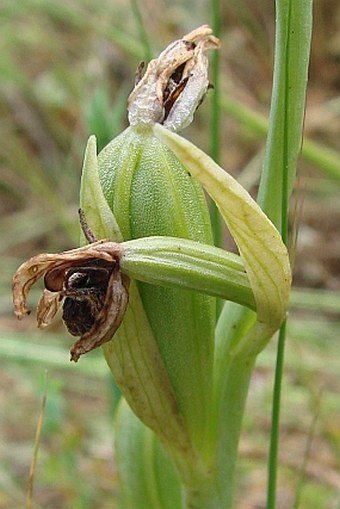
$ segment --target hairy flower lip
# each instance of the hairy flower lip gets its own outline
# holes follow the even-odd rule
[[[110,340],[122,322],[128,302],[129,277],[121,274],[119,262],[124,251],[120,244],[101,240],[79,248],[55,254],[40,254],[33,257],[20,266],[13,277],[13,303],[16,316],[21,319],[30,312],[27,303],[28,295],[31,288],[40,278],[44,277],[46,287],[37,306],[37,321],[39,327],[47,327],[64,301],[64,310],[63,319],[70,333],[81,337],[71,349],[71,360],[77,361],[81,355],[97,347]]]
[[[220,45],[219,40],[213,36],[211,28],[207,25],[202,25],[186,35],[181,39],[173,42],[155,59],[150,62],[143,76],[141,76],[142,66],[138,66],[136,84],[128,99],[129,120],[131,125],[137,127],[151,126],[155,123],[163,123],[169,130],[177,131],[187,126],[192,120],[195,111],[201,102],[209,87],[208,72],[208,61],[205,54],[208,49],[218,49]]]

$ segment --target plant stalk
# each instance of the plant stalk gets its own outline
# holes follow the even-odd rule
[[[240,359],[230,355],[226,359],[223,400],[220,406],[220,417],[218,424],[216,445],[212,453],[212,459],[210,474],[206,479],[201,479],[197,485],[186,487],[183,493],[184,505],[185,509],[231,509],[234,501],[234,482],[238,451],[238,447],[242,422],[250,380],[254,365],[255,358]]]

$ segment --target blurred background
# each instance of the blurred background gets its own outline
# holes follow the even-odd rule
[[[47,401],[35,479],[34,508],[72,509],[117,508],[118,490],[112,443],[112,417],[117,396],[100,352],[93,352],[76,365],[69,364],[70,339],[59,323],[42,333],[36,330],[34,313],[22,323],[13,318],[10,289],[12,275],[21,262],[39,252],[67,249],[77,245],[79,231],[77,213],[80,176],[85,144],[90,133],[97,136],[100,149],[127,126],[126,99],[133,86],[135,68],[141,59],[149,60],[173,40],[204,23],[211,23],[212,9],[209,0],[103,0],[99,3],[92,0],[2,0],[0,7],[0,437],[0,509],[16,509],[25,505],[29,467],[33,456],[34,440],[48,370]],[[339,357],[340,303],[340,3],[336,0],[315,0],[313,40],[305,126],[305,143],[299,167],[291,214],[292,246],[295,259],[295,281],[289,320],[283,396],[278,508],[340,509],[340,361]],[[274,2],[270,0],[228,0],[221,8],[221,76],[222,165],[252,192],[256,192],[263,155],[271,91],[274,42]],[[271,398],[276,343],[274,339],[259,358],[250,393],[240,449],[237,509],[264,509]],[[209,95],[184,135],[209,153],[211,145],[209,121],[211,101]],[[32,309],[40,290],[36,289],[31,298]]]

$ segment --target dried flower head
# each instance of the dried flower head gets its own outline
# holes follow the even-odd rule
[[[73,336],[81,336],[71,349],[71,360],[77,361],[81,355],[97,347],[110,340],[122,322],[128,302],[128,295],[129,279],[121,273],[119,263],[123,250],[120,244],[103,240],[96,242],[81,213],[81,223],[86,237],[91,243],[83,247],[55,254],[39,254],[22,264],[16,272],[13,279],[13,302],[16,316],[21,319],[30,312],[27,305],[27,300],[30,289],[40,278],[44,277],[45,288],[37,306],[37,321],[39,327],[45,327],[49,325],[62,305],[62,318],[68,330]]]
[[[172,43],[155,59],[150,62],[143,76],[144,63],[138,67],[136,75],[136,84],[128,99],[129,120],[131,125],[141,127],[149,126],[155,123],[161,123],[170,130],[175,131],[182,129],[191,123],[194,114],[209,87],[208,70],[208,62],[205,52],[210,49],[218,49],[220,45],[219,40],[213,36],[211,28],[207,25],[203,25],[186,35],[181,39]]]

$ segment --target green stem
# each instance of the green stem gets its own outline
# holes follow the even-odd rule
[[[240,359],[229,355],[224,361],[226,370],[223,382],[224,398],[220,408],[219,429],[216,430],[218,437],[215,449],[212,453],[213,458],[210,478],[201,479],[199,484],[184,489],[184,508],[189,509],[232,509],[234,497],[234,482],[239,440],[242,422],[251,375],[254,365],[254,358]],[[216,388],[222,389],[217,383]]]
[[[186,509],[219,509],[227,507],[223,503],[217,487],[213,482],[209,481],[210,482],[202,482],[198,485],[196,487],[186,488],[183,489],[183,504]]]
[[[254,366],[255,358],[237,358],[231,357],[229,360],[229,366],[224,380],[225,390],[224,398],[220,410],[220,414],[218,436],[216,447],[217,468],[219,479],[219,487],[223,495],[224,505],[219,506],[220,508],[229,509],[233,506],[234,496],[234,486],[235,472],[238,454],[238,447],[242,423],[251,376]]]
[[[284,358],[286,334],[286,320],[280,329],[278,342],[273,394],[272,415],[272,422],[268,466],[267,503],[267,509],[275,509],[276,503],[277,473],[280,421],[281,399]],[[287,85],[284,89],[284,100],[286,106],[284,110],[284,124],[286,128],[284,132],[282,156],[283,156],[282,175],[281,225],[281,232],[284,243],[287,245],[288,241],[288,181],[289,156],[289,149],[288,124],[289,88]],[[289,56],[290,48],[290,40],[287,36],[287,43],[284,49],[286,55],[285,68],[285,79],[287,84],[290,82]],[[287,18],[287,31],[290,31],[291,5],[290,5]]]
[[[273,82],[273,88],[268,138],[263,172],[259,192],[259,202],[264,210],[280,231],[284,242],[288,244],[288,216],[289,198],[293,188],[296,172],[297,161],[301,146],[302,136],[311,34],[312,0],[304,0],[300,2],[295,2],[291,0],[276,0],[276,22],[275,60]],[[279,436],[281,392],[286,331],[286,322],[280,329],[278,344],[273,396],[272,415],[272,424],[268,468],[267,509],[275,509],[276,505],[277,473],[277,463]]]
[[[279,335],[277,351],[275,374],[273,395],[272,416],[272,422],[270,446],[269,452],[268,469],[267,503],[267,509],[275,509],[276,503],[277,470],[279,440],[280,416],[282,380],[284,363],[285,342],[286,334],[286,323],[285,321],[280,330]]]
[[[235,469],[237,460],[238,446],[242,422],[250,380],[254,365],[255,357],[238,357],[233,354],[235,341],[244,335],[251,325],[255,314],[234,303],[226,303],[217,323],[215,341],[214,386],[213,405],[210,431],[211,435],[209,442],[215,445],[211,455],[214,459],[220,487],[224,494],[224,502],[223,509],[229,509],[232,505],[233,500]]]
[[[212,57],[211,75],[213,87],[214,87],[211,96],[211,130],[211,156],[218,164],[220,160],[221,148],[220,139],[221,141],[220,106],[220,55],[219,51],[214,51]],[[222,232],[221,217],[218,209],[214,201],[212,201],[210,206],[211,220],[215,246],[222,247],[223,243]],[[221,27],[220,0],[212,0],[212,28],[215,36],[219,38],[220,37]]]

